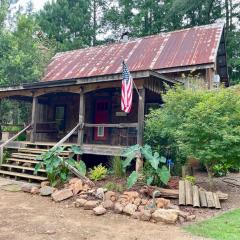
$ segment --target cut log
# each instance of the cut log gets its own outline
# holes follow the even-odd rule
[[[208,208],[215,208],[214,198],[213,197],[213,193],[211,192],[206,192],[206,196]]]
[[[199,194],[199,190],[198,186],[194,185],[193,188],[193,207],[200,207],[200,201]]]
[[[215,204],[215,208],[220,209],[221,209],[221,205],[217,194],[215,193],[213,193],[214,202]]]
[[[185,190],[185,182],[183,181],[179,181],[179,205],[186,205]]]
[[[223,200],[227,200],[228,198],[228,194],[226,194],[220,191],[217,191],[216,193],[220,201]]]
[[[179,198],[179,190],[175,189],[168,189],[162,188],[158,188],[155,190],[159,190],[161,195],[161,197],[169,198],[173,198],[175,199]]]
[[[186,200],[186,205],[193,205],[193,199],[192,190],[192,186],[191,182],[185,180],[185,184]]]
[[[201,207],[207,207],[208,205],[207,204],[206,195],[204,190],[199,190],[199,194]]]

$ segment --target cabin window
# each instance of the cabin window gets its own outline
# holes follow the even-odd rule
[[[59,131],[62,132],[65,130],[65,106],[56,106],[55,109],[55,120]]]
[[[98,126],[97,135],[99,137],[104,137],[104,127],[100,126],[99,128]]]

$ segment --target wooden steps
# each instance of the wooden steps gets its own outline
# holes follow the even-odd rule
[[[43,149],[27,148],[20,148],[18,151],[18,153],[29,153],[36,156],[37,155],[42,154],[48,151],[48,149]],[[68,151],[65,151],[61,152],[60,156],[69,156],[70,152]]]
[[[39,162],[39,161],[32,160],[28,160],[16,158],[9,158],[8,157],[7,162],[15,162],[26,163],[30,163],[35,164]]]
[[[10,164],[2,164],[2,168],[10,168],[8,169],[13,168],[20,169],[29,171],[33,171],[34,173],[35,169],[36,168],[22,166]],[[42,172],[44,172],[45,174],[46,170],[44,169],[40,169],[37,171]]]
[[[184,180],[186,181],[179,181],[179,205],[186,205],[196,207],[205,207],[212,208],[221,209],[221,206],[218,194],[208,191],[206,191],[203,189],[197,187],[199,186],[193,185],[188,181]]]
[[[0,174],[11,176],[24,178],[27,179],[31,179],[41,181],[46,181],[47,179],[47,177],[36,176],[34,175],[20,173],[16,172],[6,171],[0,170]]]

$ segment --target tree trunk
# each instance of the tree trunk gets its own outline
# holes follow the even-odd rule
[[[213,191],[213,185],[214,187],[213,180],[213,174],[211,169],[208,164],[205,164],[205,166],[207,170],[209,181],[210,192],[211,191]]]

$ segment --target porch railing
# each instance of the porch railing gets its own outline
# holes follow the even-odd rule
[[[137,135],[138,123],[128,123],[106,124],[99,124],[85,123],[84,126],[85,129],[84,134],[84,143],[89,144],[104,144],[116,146],[126,146],[133,145],[137,143]],[[98,138],[97,134],[98,128],[103,128],[102,132],[107,135],[105,139],[104,140],[104,135],[101,139],[101,136]]]
[[[0,166],[2,165],[3,161],[4,153],[3,155],[4,150],[4,146],[5,147],[11,142],[17,139],[17,137],[18,137],[26,131],[33,125],[31,124],[30,124],[27,126],[22,130],[16,134],[8,140],[0,145]]]

